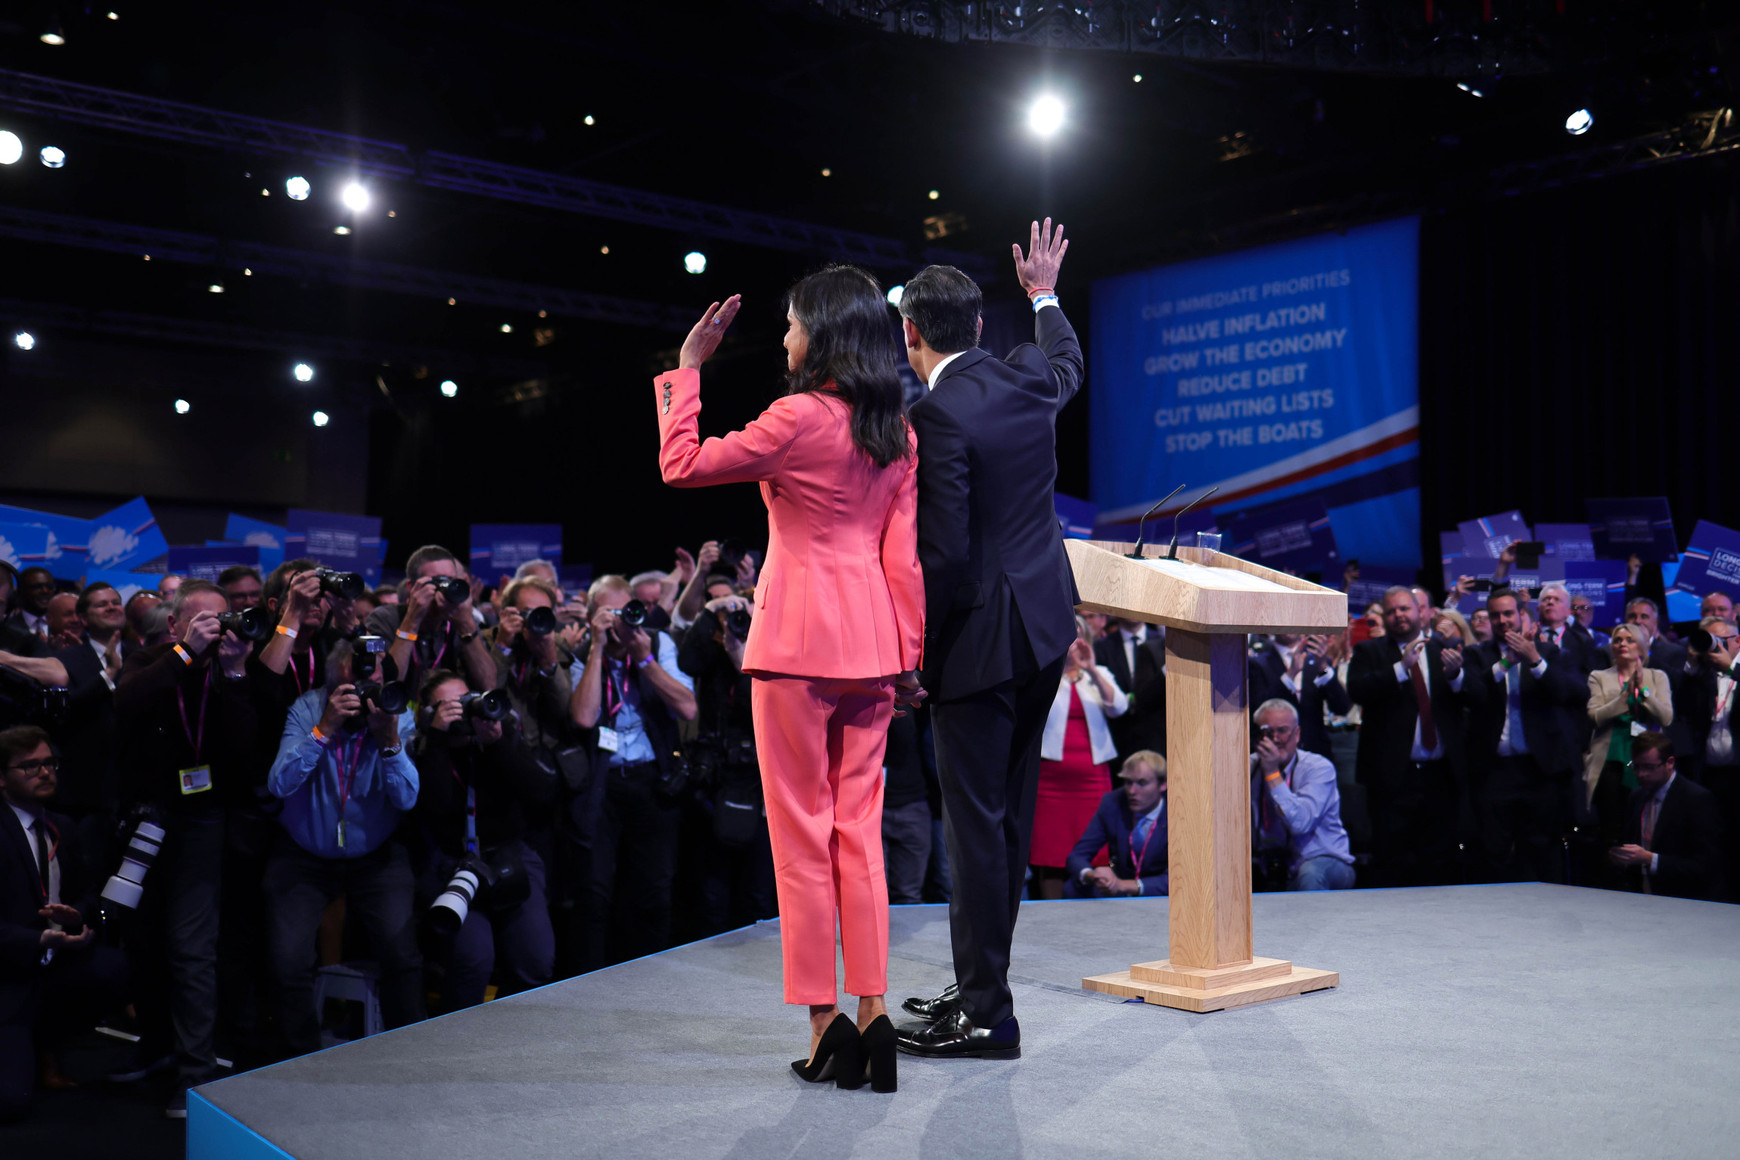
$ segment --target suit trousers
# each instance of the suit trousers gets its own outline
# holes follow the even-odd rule
[[[1374,877],[1384,887],[1407,887],[1451,884],[1455,879],[1456,830],[1459,816],[1454,769],[1446,759],[1422,762],[1409,759],[1386,771],[1381,779],[1368,786],[1368,800],[1373,833]]]
[[[894,697],[893,677],[848,680],[756,674],[752,688],[752,709],[774,865],[780,918],[785,1002],[825,1006],[837,1002],[835,966],[835,918],[838,914],[846,993],[874,997],[887,993],[888,903],[882,844],[883,760]]]
[[[1491,873],[1497,881],[1538,881],[1562,884],[1566,875],[1560,841],[1569,825],[1572,782],[1570,771],[1547,772],[1531,754],[1496,757],[1488,772],[1484,795],[1484,843]]]
[[[1063,656],[979,692],[933,704],[931,711],[949,862],[955,869],[950,914],[953,957],[964,1010],[976,1027],[993,1028],[1013,1015],[1012,995],[1007,980],[1014,927],[1024,890],[1033,827],[1043,730],[1063,673]]]

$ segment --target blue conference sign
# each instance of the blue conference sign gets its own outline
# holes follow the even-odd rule
[[[1418,426],[1418,218],[1410,218],[1101,280],[1094,285],[1091,390],[1092,499],[1100,505],[1100,534],[1110,537],[1179,484],[1188,485],[1166,512],[1218,485],[1213,501],[1219,511],[1242,511],[1288,499],[1318,499],[1325,506],[1340,557],[1415,568],[1420,562]]]

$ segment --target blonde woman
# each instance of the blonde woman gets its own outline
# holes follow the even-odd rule
[[[1628,795],[1639,784],[1631,768],[1631,747],[1634,733],[1664,730],[1675,718],[1667,674],[1644,666],[1652,643],[1649,631],[1644,625],[1623,623],[1612,630],[1610,646],[1613,667],[1592,672],[1588,677],[1589,697],[1587,711],[1595,726],[1585,766],[1585,803],[1594,810],[1603,848],[1622,843]]]

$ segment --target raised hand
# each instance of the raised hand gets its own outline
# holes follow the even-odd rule
[[[1025,257],[1018,242],[1012,246],[1017,276],[1025,293],[1030,295],[1038,288],[1055,289],[1062,260],[1069,243],[1063,237],[1063,228],[1060,223],[1054,231],[1051,219],[1047,217],[1042,224],[1036,221],[1032,223],[1028,253]]]
[[[740,295],[732,295],[722,304],[714,302],[695,325],[683,343],[679,358],[679,369],[698,369],[716,350],[740,307]]]

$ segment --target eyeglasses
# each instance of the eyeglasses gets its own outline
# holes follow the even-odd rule
[[[1665,769],[1665,762],[1660,762],[1649,764],[1634,761],[1631,764],[1634,771],[1641,773],[1651,773]]]
[[[1592,611],[1592,605],[1585,603],[1574,603],[1570,606],[1574,612],[1588,612]]]
[[[41,759],[24,761],[8,768],[26,773],[34,773],[40,770],[51,772],[57,772],[61,765],[61,759],[53,757]]]

